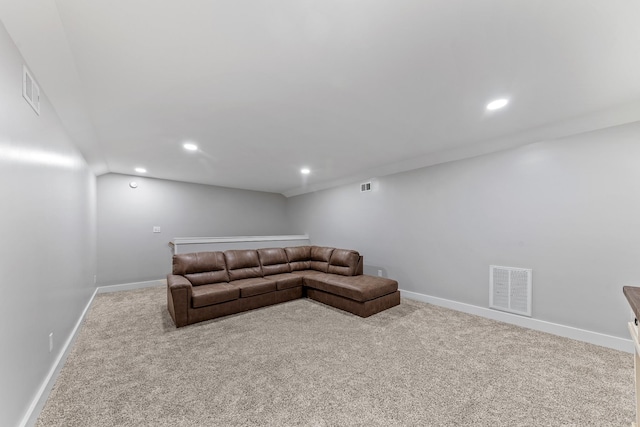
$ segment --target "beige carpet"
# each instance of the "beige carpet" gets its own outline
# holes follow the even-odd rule
[[[402,305],[365,319],[304,299],[181,328],[175,329],[167,313],[164,287],[98,295],[38,422],[38,426],[514,426],[629,426],[635,414],[632,355],[505,324],[414,301],[403,299]]]

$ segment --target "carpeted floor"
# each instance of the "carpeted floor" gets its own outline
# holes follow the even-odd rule
[[[405,299],[401,305],[365,319],[304,299],[176,329],[167,313],[164,287],[98,295],[36,425],[41,426],[482,426],[629,426],[635,414],[632,355]]]

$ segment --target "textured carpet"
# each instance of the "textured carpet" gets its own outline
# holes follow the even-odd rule
[[[498,426],[629,426],[635,414],[632,355],[405,299],[401,305],[365,319],[304,299],[181,328],[175,329],[166,310],[165,288],[149,288],[140,290],[97,295],[72,350],[36,425],[41,426]]]

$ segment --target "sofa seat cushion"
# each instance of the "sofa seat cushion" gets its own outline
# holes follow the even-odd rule
[[[307,270],[292,271],[291,275],[297,275],[304,278],[304,277],[312,275],[322,275],[327,274],[316,270],[307,269]]]
[[[214,284],[209,284],[192,287],[192,302],[193,308],[197,308],[229,301],[237,299],[240,297],[240,290],[236,287],[230,285],[226,283],[216,283]]]
[[[266,276],[265,279],[270,280],[276,282],[277,290],[281,290],[299,287],[303,286],[303,281],[302,276],[298,274],[288,273],[284,273],[282,274],[278,274]]]
[[[344,276],[333,274],[320,274],[318,275],[308,275],[304,277],[304,285],[319,290],[361,302],[368,301],[397,291],[398,287],[397,281],[391,279],[366,275],[348,276]]]
[[[243,279],[230,282],[230,285],[239,289],[240,293],[240,298],[253,296],[267,293],[271,292],[275,292],[277,288],[276,281],[268,279],[260,278],[249,278],[247,279]]]

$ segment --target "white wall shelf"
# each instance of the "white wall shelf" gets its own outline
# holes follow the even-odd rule
[[[250,249],[275,246],[277,247],[306,245],[310,243],[309,235],[305,234],[303,235],[282,235],[260,236],[236,236],[214,237],[176,237],[169,244],[173,246],[174,254],[203,251],[210,251],[230,249]]]

